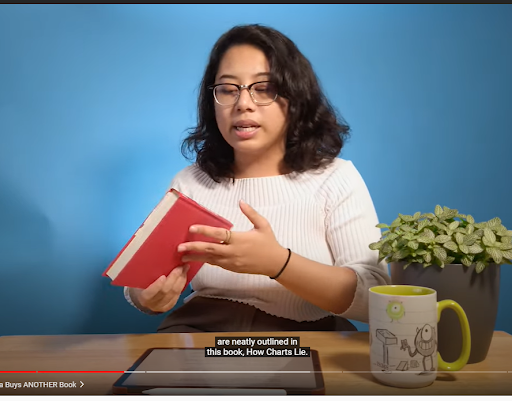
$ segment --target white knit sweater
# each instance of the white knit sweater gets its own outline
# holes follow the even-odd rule
[[[189,166],[179,172],[172,181],[171,186],[213,211],[234,223],[233,231],[246,231],[252,229],[252,225],[239,208],[239,199],[244,200],[269,221],[278,241],[281,245],[306,258],[328,265],[343,266],[353,269],[357,274],[357,288],[352,305],[340,316],[363,322],[368,322],[368,288],[390,283],[386,262],[378,263],[378,252],[370,250],[368,244],[380,240],[380,230],[375,227],[378,221],[373,203],[364,181],[352,162],[337,158],[326,169],[270,177],[238,179],[217,183],[195,165]],[[267,276],[236,273],[205,263],[191,283],[194,291],[184,302],[197,296],[221,298],[249,304],[269,314],[299,321],[314,321],[333,314],[306,301]],[[128,292],[125,287],[125,297],[133,305]]]

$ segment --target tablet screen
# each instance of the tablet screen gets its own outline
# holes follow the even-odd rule
[[[159,348],[148,350],[127,373],[122,376],[115,386],[129,388],[189,387],[200,388],[248,388],[313,389],[323,388],[323,382],[318,361],[318,353],[312,349],[310,357],[293,357],[289,356],[269,357],[205,357],[205,349],[163,349]]]

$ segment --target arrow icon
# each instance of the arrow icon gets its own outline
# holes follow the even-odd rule
[[[80,388],[84,386],[84,384],[81,380],[80,382],[81,384]]]

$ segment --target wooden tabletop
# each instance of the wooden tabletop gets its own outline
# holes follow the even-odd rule
[[[460,372],[439,372],[436,381],[430,386],[419,389],[404,389],[385,386],[374,380],[370,372],[368,332],[271,332],[265,333],[215,333],[169,334],[91,335],[37,336],[10,336],[0,337],[0,373],[0,381],[4,386],[0,390],[0,394],[109,394],[115,381],[120,377],[122,373],[86,373],[99,371],[106,372],[127,370],[146,349],[155,347],[198,348],[213,347],[215,336],[247,337],[248,335],[262,337],[300,337],[300,346],[318,350],[325,384],[326,394],[339,395],[428,394],[436,395],[467,394],[495,394],[512,395],[512,336],[504,332],[495,332],[487,359],[480,363],[468,365]],[[7,388],[5,384],[31,382],[75,382],[79,387],[70,389],[52,388]],[[84,373],[40,373],[42,372],[80,371]],[[12,373],[32,371],[37,373]]]

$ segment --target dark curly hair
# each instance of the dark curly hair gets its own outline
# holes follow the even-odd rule
[[[284,162],[291,171],[299,172],[324,167],[338,156],[351,130],[342,117],[338,115],[323,93],[310,63],[291,40],[277,30],[257,24],[236,26],[222,35],[213,47],[201,84],[198,100],[198,122],[196,127],[190,129],[181,146],[181,153],[190,160],[190,154],[196,153],[196,164],[214,180],[219,183],[222,178],[234,178],[233,168],[234,154],[233,149],[224,139],[219,130],[216,122],[213,96],[208,86],[213,84],[222,58],[226,51],[234,45],[251,45],[261,50],[266,56],[269,62],[271,77],[278,90],[278,94],[289,101]]]

